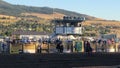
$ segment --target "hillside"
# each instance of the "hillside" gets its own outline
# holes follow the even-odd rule
[[[53,12],[53,8],[54,10],[54,12],[61,14],[67,15],[70,16],[75,16],[84,17],[88,20],[94,20],[98,19],[94,17],[88,15],[82,14],[75,12],[65,10],[56,8],[42,7],[37,7],[29,6],[17,5],[13,5],[6,2],[2,0],[0,0],[0,14],[9,15],[16,16],[20,16],[22,12],[23,13],[34,13],[47,14],[52,14]]]
[[[88,36],[90,34],[87,34],[88,33],[92,33],[93,36],[94,34],[94,36],[99,34],[100,33],[104,34],[113,33],[119,34],[120,32],[120,22],[116,21],[112,20],[114,21],[107,20],[100,18],[95,17],[84,14],[82,14],[75,12],[62,9],[55,8],[43,7],[23,6],[25,5],[16,5],[10,4],[2,0],[0,0],[0,35],[10,35],[11,32],[15,30],[29,30],[40,31],[53,32],[53,25],[51,24],[51,20],[55,18],[61,18],[66,15],[67,16],[71,16],[84,17],[87,19],[83,22],[83,26],[86,28],[85,32],[86,30],[86,34],[84,33],[86,35]]]

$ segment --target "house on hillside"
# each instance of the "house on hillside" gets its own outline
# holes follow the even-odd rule
[[[44,40],[49,38],[50,37],[50,33],[44,32],[40,32],[32,31],[28,31],[18,30],[13,32],[12,33],[12,38],[14,39],[18,38],[19,39],[33,39],[37,40],[41,39]]]

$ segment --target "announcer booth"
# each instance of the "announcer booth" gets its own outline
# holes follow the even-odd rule
[[[54,30],[55,34],[59,35],[60,33],[60,35],[64,34],[69,35],[81,35],[82,33],[82,22],[86,19],[83,17],[72,17],[64,16],[63,19],[56,19],[54,20],[55,26]]]
[[[69,37],[70,36],[72,35],[74,38],[74,36],[78,36],[78,37],[82,35],[82,22],[86,20],[85,19],[84,17],[74,17],[68,16],[64,16],[63,19],[57,19],[53,20],[55,26],[54,30],[54,34],[57,36],[58,35],[62,35],[60,36],[65,35]],[[68,38],[68,39],[69,39],[70,38]]]

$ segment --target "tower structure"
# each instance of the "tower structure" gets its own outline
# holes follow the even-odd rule
[[[64,16],[63,19],[54,19],[53,21],[55,25],[54,30],[55,35],[68,35],[66,36],[70,35],[74,35],[72,36],[77,35],[82,35],[82,22],[86,20],[85,19],[84,17],[76,17]]]

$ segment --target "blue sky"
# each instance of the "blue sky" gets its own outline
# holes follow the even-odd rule
[[[119,20],[120,22],[120,6],[119,8],[120,4],[120,0],[3,0],[8,2],[10,2],[8,3],[23,5],[31,6],[44,7],[58,8],[67,10],[74,11],[79,13],[86,14],[92,16],[94,16],[100,18],[111,20]]]

